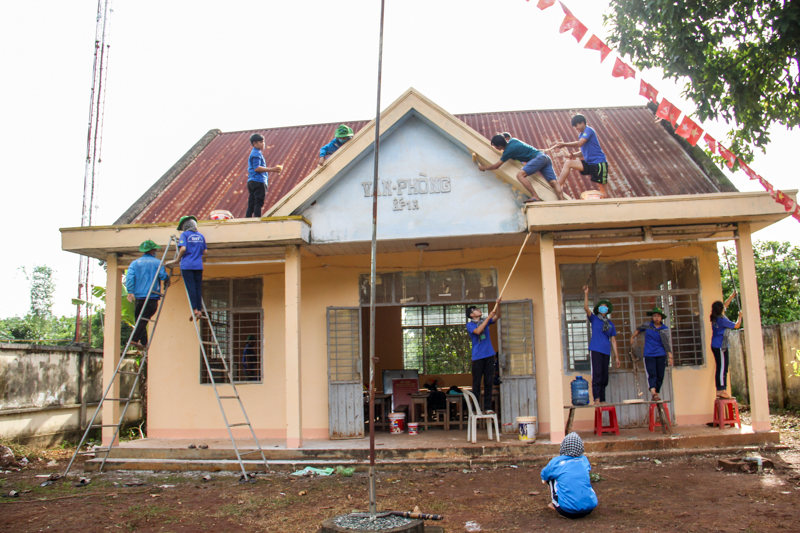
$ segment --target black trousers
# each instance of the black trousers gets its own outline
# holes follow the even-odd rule
[[[182,270],[181,274],[188,293],[191,306],[193,310],[202,311],[202,284],[203,270]]]
[[[711,347],[714,356],[716,365],[715,382],[717,391],[725,391],[727,388],[727,381],[729,366],[729,353],[727,349],[723,351],[719,348],[715,348]]]
[[[143,312],[142,317],[144,319],[150,319],[157,311],[159,299],[139,299],[137,298],[135,302],[135,317],[138,319],[140,313]],[[143,320],[140,320],[133,334],[132,339],[133,341],[138,342],[145,346],[148,344],[147,329],[147,321]]]
[[[249,195],[247,211],[246,212],[246,218],[254,217],[259,218],[261,217],[261,211],[264,204],[267,191],[267,184],[254,181],[248,181],[247,183]]]
[[[484,412],[490,410],[491,406],[494,378],[494,357],[488,357],[472,361],[472,392],[480,402],[481,382],[483,379],[484,391]]]
[[[650,357],[644,357],[645,366],[647,375],[649,388],[655,389],[656,393],[660,393],[664,379],[667,361],[667,355],[662,356]]]
[[[605,354],[591,350],[592,391],[594,400],[599,400],[601,403],[606,401],[605,391],[609,381],[609,374],[610,354]]]

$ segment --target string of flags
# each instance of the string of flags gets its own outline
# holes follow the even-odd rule
[[[800,223],[800,205],[759,175],[742,160],[707,133],[687,115],[683,115],[682,121],[678,124],[682,111],[665,98],[658,99],[659,91],[640,77],[640,85],[639,94],[657,105],[655,116],[672,124],[676,134],[686,139],[690,145],[695,146],[702,137],[712,154],[719,154],[725,161],[726,166],[732,170],[737,162],[741,170],[752,180],[757,180],[776,202],[782,205],[790,215]],[[559,0],[560,5],[565,15],[559,29],[559,33],[571,32],[579,45],[589,29]],[[583,48],[599,51],[601,64],[613,50],[593,33],[586,42]],[[636,70],[617,57],[611,73],[612,77],[625,79],[638,77]],[[541,11],[556,5],[556,0],[538,0],[537,6]]]

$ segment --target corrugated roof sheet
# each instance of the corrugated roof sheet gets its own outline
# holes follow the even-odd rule
[[[585,116],[589,125],[594,128],[609,162],[609,186],[611,195],[616,197],[714,193],[723,191],[717,181],[705,174],[686,152],[660,124],[654,123],[653,113],[643,107],[622,107],[579,110],[520,111],[455,115],[488,139],[497,133],[505,131],[537,148],[547,148],[559,140],[572,141],[577,139],[577,132],[570,124],[571,117],[578,111]],[[223,133],[217,135],[169,185],[133,219],[131,223],[154,223],[175,221],[184,214],[191,213],[206,220],[212,210],[227,209],[237,218],[245,215],[247,204],[247,157],[251,148],[249,141],[250,135],[257,132],[265,136],[264,156],[268,166],[284,164],[283,173],[271,175],[265,209],[287,193],[312,171],[317,161],[319,148],[331,140],[338,123],[324,124]],[[572,172],[565,185],[565,192],[575,197],[591,186],[588,178]],[[563,151],[551,155],[557,174],[565,160]],[[345,122],[357,132],[369,121]]]

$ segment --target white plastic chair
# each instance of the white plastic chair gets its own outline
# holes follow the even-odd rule
[[[497,442],[500,442],[500,436],[497,413],[488,414],[484,414],[481,410],[477,399],[474,394],[469,391],[463,390],[469,412],[468,419],[468,432],[467,439],[473,443],[477,443],[476,431],[477,433],[477,419],[490,419],[493,421]],[[487,426],[489,440],[493,439],[492,423],[490,421]]]

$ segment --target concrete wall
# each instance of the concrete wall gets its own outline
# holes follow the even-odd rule
[[[0,344],[0,433],[3,437],[47,445],[57,443],[64,439],[74,440],[79,439],[102,395],[102,350],[73,347],[8,344]],[[138,403],[133,403],[128,411],[127,420],[137,420],[140,416]],[[130,376],[123,376],[127,378],[123,383],[132,383]]]
[[[800,377],[794,376],[792,362],[796,360],[796,354],[800,346],[800,321],[762,327],[766,367],[770,404],[783,408],[791,406],[800,408]],[[730,338],[730,377],[732,393],[737,396],[747,399],[749,395],[745,362],[747,357],[744,348],[743,337],[747,333],[740,330],[734,330]]]

